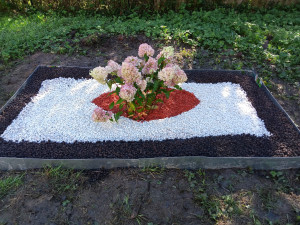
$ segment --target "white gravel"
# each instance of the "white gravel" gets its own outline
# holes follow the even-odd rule
[[[257,115],[256,111],[248,100],[245,92],[238,84],[228,83],[207,84],[195,83],[184,83],[181,88],[193,93],[201,101],[199,105],[187,112],[181,114],[175,117],[140,123],[121,116],[118,123],[109,122],[103,123],[96,123],[91,120],[91,116],[95,106],[91,101],[102,93],[109,91],[107,86],[101,85],[93,79],[84,79],[76,80],[72,78],[57,78],[50,80],[44,80],[38,94],[28,103],[17,117],[1,136],[6,140],[11,140],[17,142],[24,140],[32,142],[38,142],[50,140],[56,142],[66,142],[71,143],[75,141],[86,142],[93,142],[109,140],[123,140],[127,141],[150,140],[161,140],[178,138],[182,139],[194,137],[229,135],[249,134],[257,136],[271,136],[265,127],[263,122]]]

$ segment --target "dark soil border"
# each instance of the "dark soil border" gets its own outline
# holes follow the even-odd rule
[[[109,159],[146,159],[155,158],[168,157],[184,158],[184,156],[198,156],[195,158],[211,157],[216,159],[220,159],[224,157],[247,157],[264,157],[285,157],[298,158],[300,155],[300,133],[296,126],[268,91],[264,84],[260,89],[253,78],[254,73],[250,71],[241,71],[187,70],[188,80],[190,82],[206,83],[229,82],[240,84],[246,92],[248,97],[252,104],[256,109],[259,117],[264,121],[267,129],[272,133],[272,137],[257,137],[250,135],[228,135],[213,137],[199,137],[187,139],[177,139],[161,141],[111,141],[92,143],[85,142],[65,143],[56,143],[51,141],[39,143],[33,143],[27,142],[15,143],[11,141],[5,141],[0,137],[0,157],[52,159],[100,159],[104,158]],[[71,67],[53,67],[39,66],[19,90],[0,111],[0,134],[2,134],[6,128],[13,120],[30,100],[38,91],[43,80],[59,77],[65,77],[84,78],[89,77],[89,68]],[[0,165],[4,163],[0,161]]]

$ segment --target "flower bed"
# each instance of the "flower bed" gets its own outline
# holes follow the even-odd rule
[[[94,123],[90,117],[95,105],[90,102],[106,90],[89,78],[89,68],[61,68],[39,67],[32,76],[25,87],[0,115],[0,157],[49,158],[139,158],[185,156],[210,156],[214,157],[231,156],[235,157],[270,156],[300,156],[300,134],[282,111],[272,102],[263,89],[258,87],[252,77],[237,71],[186,71],[189,80],[182,88],[191,92],[200,100],[199,104],[194,108],[177,116],[160,120],[146,121],[142,123],[121,117],[118,122]],[[91,122],[81,123],[82,118],[77,118],[75,108]],[[54,85],[55,80],[60,80],[61,89]],[[46,111],[29,106],[37,106],[41,104]],[[93,87],[98,91],[89,90],[83,86]],[[30,132],[35,132],[36,136],[31,135],[32,140],[30,140]],[[87,96],[91,96],[87,101],[83,101]],[[240,100],[237,95],[232,93],[240,93]],[[255,111],[250,110],[249,103]],[[247,109],[243,115],[243,107]],[[210,99],[206,96],[214,96]],[[87,124],[84,128],[83,124]]]

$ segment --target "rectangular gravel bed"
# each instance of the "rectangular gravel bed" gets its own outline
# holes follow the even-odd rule
[[[0,157],[63,159],[111,158],[126,159],[191,156],[228,157],[293,157],[300,156],[300,132],[285,113],[272,99],[265,87],[259,88],[254,79],[251,72],[239,71],[187,70],[188,83],[183,84],[182,88],[194,93],[201,103],[193,109],[175,117],[149,122],[139,123],[122,117],[118,123],[94,123],[91,119],[91,114],[93,107],[91,100],[107,90],[90,79],[89,68],[67,67],[38,67],[23,87],[2,110],[0,114]],[[81,98],[74,98],[74,95]]]

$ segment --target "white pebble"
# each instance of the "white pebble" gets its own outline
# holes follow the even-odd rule
[[[181,88],[193,93],[200,100],[200,104],[191,110],[174,117],[146,122],[137,122],[121,116],[118,123],[106,122],[108,123],[96,123],[92,121],[91,116],[95,107],[92,100],[101,94],[110,90],[106,86],[99,84],[96,80],[90,79],[56,78],[51,80],[44,80],[38,94],[27,104],[18,116],[4,132],[1,137],[8,141],[12,141],[19,142],[23,140],[34,142],[48,141],[73,143],[75,140],[83,142],[92,142],[112,140],[119,141],[160,140],[173,139],[177,138],[182,139],[194,137],[198,137],[228,135],[251,134],[259,137],[271,135],[265,127],[263,122],[257,115],[256,111],[248,100],[245,92],[238,84],[234,84],[229,82],[225,83],[208,84],[196,83],[184,83]]]

